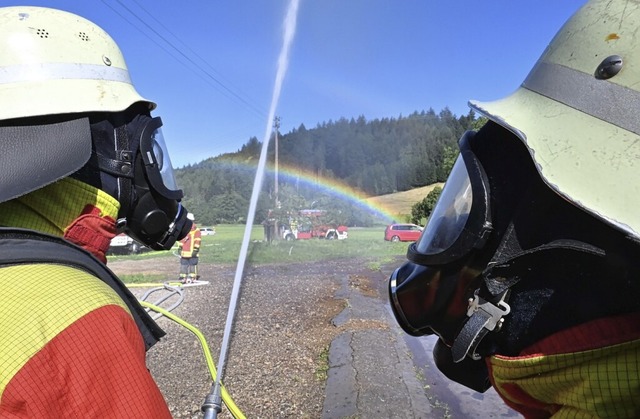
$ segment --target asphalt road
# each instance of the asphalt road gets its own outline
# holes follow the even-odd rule
[[[379,295],[367,295],[349,284],[347,276],[335,297],[347,300],[346,308],[332,321],[337,326],[348,323],[367,322],[380,327],[349,328],[333,340],[329,353],[329,368],[322,418],[335,418],[517,418],[521,416],[505,405],[493,389],[483,393],[476,392],[447,379],[435,366],[431,354],[436,337],[413,337],[404,333],[397,324],[387,301],[386,280],[395,266],[384,267],[376,283]]]

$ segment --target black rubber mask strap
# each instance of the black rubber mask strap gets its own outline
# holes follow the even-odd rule
[[[117,175],[118,193],[118,200],[120,204],[119,218],[123,218],[128,214],[133,197],[132,196],[133,190],[132,186],[133,164],[133,154],[130,148],[130,144],[125,124],[114,129],[116,152],[116,160],[121,167],[126,167],[127,172],[126,176],[122,175]]]
[[[481,355],[476,353],[476,349],[482,340],[489,332],[500,330],[504,317],[510,313],[511,308],[507,303],[510,289],[522,279],[521,275],[530,267],[549,260],[549,252],[568,254],[582,253],[602,258],[606,257],[606,253],[598,247],[577,240],[561,239],[529,250],[523,251],[500,263],[492,263],[482,274],[489,296],[487,300],[480,296],[480,290],[475,291],[474,298],[470,300],[467,313],[468,319],[455,339],[452,348],[453,362],[460,362],[468,356],[475,360],[481,359]]]
[[[467,315],[469,318],[455,339],[452,348],[453,361],[456,363],[463,361],[467,356],[474,360],[479,360],[483,357],[476,353],[476,349],[482,340],[489,332],[500,329],[505,316],[510,313],[511,309],[506,302],[509,290],[507,288],[500,296],[498,300],[495,304],[485,300],[479,296],[478,290],[474,293],[474,298],[470,300]]]

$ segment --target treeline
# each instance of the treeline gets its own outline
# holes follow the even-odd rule
[[[471,110],[467,115],[458,117],[447,108],[438,113],[432,110],[417,112],[405,117],[376,119],[368,121],[363,117],[324,122],[309,130],[303,125],[286,134],[278,133],[278,164],[289,169],[298,168],[318,179],[335,179],[370,196],[392,193],[445,181],[457,153],[457,141],[466,130],[475,128],[481,123]],[[262,145],[254,136],[238,152],[222,155],[177,170],[177,180],[185,192],[185,206],[195,213],[202,224],[245,222],[256,169]],[[328,194],[307,185],[294,184],[291,179],[283,176],[278,183],[278,200],[283,212],[315,207],[331,211],[334,205],[346,225],[367,225],[373,221],[370,215],[339,202]],[[262,222],[275,204],[274,177],[268,176],[265,180],[258,204],[255,222]],[[274,164],[275,141],[269,143],[269,163]]]

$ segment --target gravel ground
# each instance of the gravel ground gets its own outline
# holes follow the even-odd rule
[[[333,297],[343,277],[348,276],[350,285],[372,295],[381,295],[386,280],[379,272],[367,269],[366,261],[340,260],[330,262],[260,266],[246,268],[224,375],[224,384],[234,401],[248,418],[321,418],[324,396],[326,358],[330,341],[348,326],[335,327],[331,321],[345,306],[345,301]],[[211,388],[211,380],[198,342],[190,332],[167,319],[163,318],[158,321],[168,335],[148,352],[148,364],[162,391],[175,418],[201,417],[200,406]],[[210,285],[186,288],[184,301],[173,313],[199,329],[207,338],[214,362],[218,362],[234,274],[235,266],[199,264],[201,279],[210,281]],[[141,261],[118,261],[108,264],[116,274],[137,273],[163,273],[173,280],[178,270],[177,259]],[[161,294],[155,292],[147,301],[154,302]],[[232,417],[224,407],[220,418]],[[145,290],[133,289],[138,295]]]

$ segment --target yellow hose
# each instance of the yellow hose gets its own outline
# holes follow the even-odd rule
[[[163,287],[165,284],[170,286],[179,287],[183,285],[185,285],[178,281],[174,281],[176,282],[158,283],[131,283],[125,284],[127,288],[142,288],[159,287]]]
[[[139,301],[141,305],[159,313],[188,329],[191,332],[197,337],[201,344],[202,348],[213,382],[215,382],[217,373],[208,345],[204,336],[199,330],[182,319],[170,312],[145,301]],[[221,393],[222,399],[234,418],[239,419],[245,419],[245,416],[234,402],[229,394],[223,386],[221,388]]]

